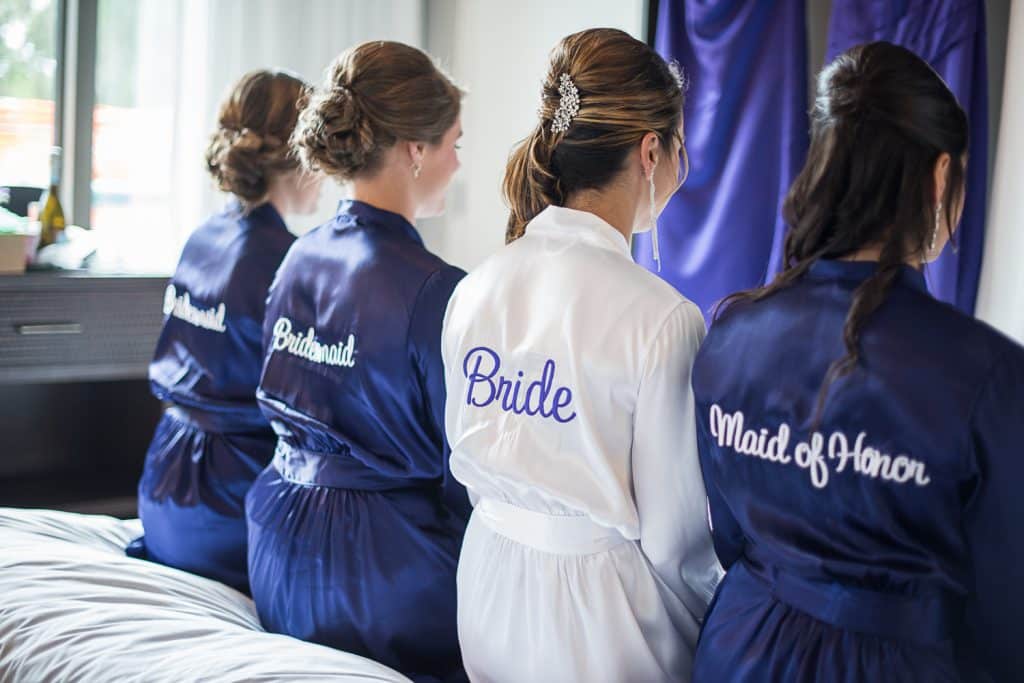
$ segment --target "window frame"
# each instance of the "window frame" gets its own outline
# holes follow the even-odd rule
[[[60,199],[70,222],[88,228],[90,223],[92,199],[91,193],[93,112],[95,100],[95,79],[98,13],[99,0],[57,0],[57,55],[54,133],[54,144],[63,148],[63,163],[60,192]]]

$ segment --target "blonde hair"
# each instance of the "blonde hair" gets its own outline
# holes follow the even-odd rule
[[[549,205],[563,205],[570,195],[581,190],[602,188],[622,170],[628,151],[650,132],[656,132],[664,145],[677,135],[682,115],[683,91],[678,72],[646,44],[617,29],[587,29],[566,37],[552,50],[549,69],[543,84],[540,119],[530,136],[518,144],[509,158],[502,191],[510,209],[505,242],[510,242],[522,236],[529,221]],[[564,132],[553,133],[551,123],[560,102],[559,80],[563,73],[571,78],[579,93],[579,109]]]
[[[297,122],[301,100],[307,91],[307,84],[295,75],[282,71],[257,69],[241,77],[220,107],[217,129],[212,136],[205,155],[208,170],[220,190],[234,194],[248,210],[265,202],[273,175],[298,168],[298,161],[292,154],[288,142]]]
[[[315,91],[301,113],[292,141],[305,167],[345,180],[375,172],[384,152],[399,140],[420,141],[437,144],[459,115],[462,92],[422,51],[399,42],[375,41],[361,44],[343,52],[329,68],[324,81]]]

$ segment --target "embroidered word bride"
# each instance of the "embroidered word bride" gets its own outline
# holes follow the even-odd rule
[[[835,463],[835,473],[841,473],[848,469],[862,476],[903,484],[913,481],[917,486],[926,486],[930,481],[924,463],[904,455],[891,456],[865,444],[866,432],[859,433],[851,448],[846,435],[838,431],[832,433],[827,442],[827,453],[825,438],[819,431],[812,433],[809,442],[797,442],[791,455],[788,449],[791,431],[786,423],[781,424],[774,436],[765,428],[744,430],[746,419],[740,410],[728,415],[716,404],[711,406],[709,416],[711,436],[716,439],[720,447],[733,449],[738,454],[755,457],[785,465],[793,464],[808,471],[812,484],[819,489],[827,487],[830,478],[829,462]]]
[[[288,318],[280,317],[275,323],[273,329],[273,351],[287,350],[290,354],[321,364],[344,367],[355,367],[355,335],[349,334],[346,341],[329,345],[319,342],[315,337],[315,333],[312,327],[308,328],[305,333],[296,334],[292,332],[292,323]]]

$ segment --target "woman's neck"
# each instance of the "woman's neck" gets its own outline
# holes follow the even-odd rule
[[[838,260],[853,261],[870,261],[877,262],[881,260],[881,256],[882,248],[878,246],[869,246],[853,251],[843,256]]]
[[[629,243],[631,239],[637,210],[635,202],[628,201],[622,192],[610,189],[599,191],[587,191],[579,192],[569,197],[565,204],[566,208],[592,213],[616,229],[625,239]]]
[[[411,224],[415,225],[416,211],[410,195],[403,183],[395,183],[388,173],[378,173],[373,178],[365,179],[357,179],[352,182],[353,193],[352,198],[382,210],[388,211],[401,215]]]
[[[284,217],[291,214],[294,208],[293,192],[285,181],[282,176],[274,176],[271,180],[267,194],[266,203],[270,204],[281,217]]]
[[[840,260],[857,262],[861,261],[880,262],[883,248],[878,245],[870,245],[849,253],[839,259]],[[905,258],[904,263],[918,270],[922,268],[923,261],[919,258]]]

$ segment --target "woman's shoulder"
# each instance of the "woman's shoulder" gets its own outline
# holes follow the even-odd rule
[[[916,346],[944,359],[952,371],[975,373],[984,373],[999,359],[1024,366],[1024,348],[1016,341],[990,324],[924,291],[903,289],[894,292],[882,313],[880,322],[892,328],[892,333],[914,341]]]
[[[576,245],[572,251],[557,252],[555,264],[549,264],[546,259],[551,258],[551,250],[544,238],[527,235],[498,248],[470,271],[463,286],[467,287],[495,279],[503,279],[529,273],[530,282],[542,286],[548,286],[548,279],[568,280],[595,293],[605,303],[612,305],[615,299],[628,299],[636,306],[669,310],[689,300],[665,280],[616,251],[585,243]],[[547,278],[544,269],[549,266],[558,271],[557,278]]]
[[[942,320],[944,329],[948,330],[944,334],[936,335],[942,346],[954,355],[967,354],[981,357],[983,364],[992,367],[999,365],[1024,369],[1024,346],[989,323],[967,314],[946,303],[932,299],[931,303],[935,310],[934,315]]]
[[[218,270],[229,262],[237,261],[237,251],[242,242],[239,238],[241,231],[241,219],[225,209],[209,216],[191,232],[183,245],[179,260],[178,271],[179,276],[182,269],[194,270],[196,266],[214,267]]]
[[[703,321],[703,315],[698,306],[683,293],[657,274],[638,264],[630,262],[623,270],[623,276],[639,290],[643,292],[643,297],[656,307],[669,311],[678,309],[679,314],[692,318],[696,317]]]

